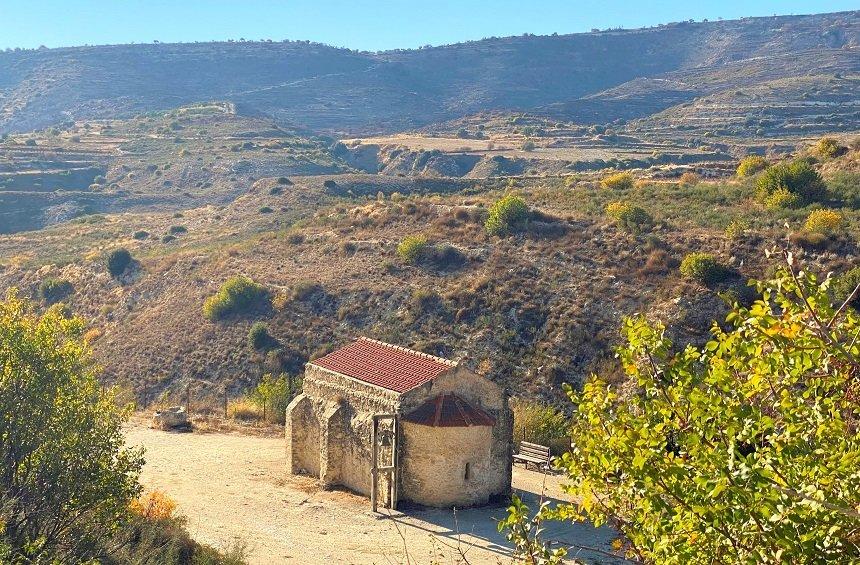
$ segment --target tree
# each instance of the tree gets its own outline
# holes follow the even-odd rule
[[[110,253],[107,260],[107,268],[111,275],[118,277],[124,273],[132,263],[133,259],[129,251],[124,248],[119,248]]]
[[[578,502],[543,508],[530,520],[521,504],[512,506],[504,527],[530,563],[528,555],[551,556],[544,563],[559,562],[550,552],[551,547],[523,525],[546,519],[590,519],[597,525],[613,522],[623,535],[617,547],[635,561],[667,563],[746,563],[857,562],[860,558],[860,449],[858,392],[860,388],[860,314],[842,304],[833,305],[829,297],[830,279],[820,282],[811,274],[794,270],[791,255],[785,253],[789,266],[769,281],[754,283],[762,298],[749,307],[735,306],[727,319],[728,329],[713,327],[713,339],[701,348],[690,346],[675,354],[660,325],[652,325],[639,317],[625,320],[623,330],[628,344],[619,350],[620,363],[636,388],[623,393],[594,376],[579,393],[570,393],[577,407],[572,430],[574,448],[556,462],[570,480],[568,490]]]
[[[113,392],[101,390],[87,344],[80,338],[85,325],[80,319],[64,317],[61,309],[53,307],[40,317],[33,313],[31,304],[20,300],[13,290],[0,305],[0,475],[0,545],[8,544],[10,562],[78,562],[98,557],[118,531],[130,503],[139,493],[138,476],[143,462],[141,450],[126,447],[122,429],[129,411],[116,407]]]

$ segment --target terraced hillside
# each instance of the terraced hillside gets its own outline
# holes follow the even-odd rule
[[[255,42],[100,46],[0,53],[0,133],[28,131],[56,125],[70,119],[117,118],[211,100],[234,102],[240,113],[268,116],[283,125],[299,124],[312,130],[345,136],[396,132],[492,109],[542,111],[560,118],[588,124],[642,118],[696,98],[745,87],[755,83],[818,74],[856,74],[859,70],[860,12],[806,16],[790,16],[701,23],[682,22],[652,28],[542,37],[529,36],[487,39],[448,46],[377,53],[358,52],[303,42]]]
[[[350,168],[330,153],[330,141],[307,136],[294,128],[279,127],[268,120],[238,116],[229,103],[204,103],[168,111],[140,115],[128,120],[100,120],[65,123],[45,131],[8,137],[0,146],[0,233],[34,229],[87,214],[135,209],[156,209],[177,210],[209,203],[225,203],[244,193],[256,179],[267,176],[338,172]]]

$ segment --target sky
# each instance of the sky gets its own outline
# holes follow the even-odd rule
[[[285,0],[0,0],[0,50],[9,47],[27,48],[126,43],[185,42],[234,39],[311,40],[337,46],[370,51],[445,44],[493,36],[581,32],[612,27],[634,28],[692,19],[734,19],[739,17],[818,13],[860,9],[860,0],[732,0],[710,1],[682,0],[647,1],[621,0]]]

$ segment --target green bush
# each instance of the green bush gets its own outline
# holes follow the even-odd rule
[[[766,169],[769,165],[768,161],[764,157],[757,155],[750,155],[740,160],[737,170],[737,176],[742,177],[749,177],[753,176],[759,172]]]
[[[281,424],[285,423],[286,409],[288,404],[299,390],[300,383],[294,381],[287,375],[282,374],[277,378],[270,374],[265,374],[250,395],[250,400],[263,411],[263,421],[271,421]]]
[[[256,351],[267,351],[277,346],[278,344],[277,340],[269,334],[268,326],[262,322],[256,322],[249,328],[248,339],[248,343],[250,348]]]
[[[147,239],[150,235],[151,234],[147,231],[143,230],[138,230],[133,233],[133,238],[137,240],[143,240]]]
[[[836,302],[840,305],[851,296],[852,293],[860,283],[860,266],[851,269],[839,276],[835,278],[832,284],[832,289]],[[860,290],[854,296],[850,303],[853,308],[860,310]]]
[[[529,217],[529,209],[527,204],[521,197],[514,195],[506,195],[492,205],[489,209],[488,217],[485,223],[485,229],[491,235],[504,236],[512,232],[523,228],[527,222]]]
[[[166,234],[161,238],[161,242],[166,244],[174,241],[177,239],[176,236],[170,234]]]
[[[259,209],[260,214],[267,214],[272,213],[274,212],[273,208],[272,208],[268,206],[264,206]]]
[[[204,301],[203,313],[206,318],[213,321],[219,320],[231,315],[242,314],[262,305],[267,301],[269,292],[265,287],[244,276],[237,276],[229,279],[222,285],[217,293]]]
[[[113,251],[108,255],[107,262],[108,271],[115,277],[122,275],[131,265],[133,261],[131,253],[126,248],[120,248]]]
[[[815,153],[824,158],[832,158],[838,156],[842,150],[837,139],[830,137],[824,137],[818,141],[815,147]]]
[[[39,295],[47,304],[53,304],[62,300],[71,294],[73,290],[73,284],[67,280],[54,278],[49,278],[42,281],[39,286]]]
[[[169,228],[169,233],[173,235],[183,234],[187,232],[188,231],[186,227],[181,225],[174,225]]]
[[[720,281],[726,276],[726,269],[717,260],[712,254],[701,252],[694,252],[685,256],[680,265],[680,271],[683,277],[694,280],[704,284],[708,284]]]
[[[523,151],[530,152],[535,150],[536,149],[536,145],[533,140],[528,140],[523,143],[521,147]]]
[[[555,444],[561,438],[569,437],[569,420],[562,412],[550,405],[522,399],[512,399],[510,403],[513,414],[514,440],[522,440],[543,445]]]
[[[653,224],[653,218],[642,208],[626,202],[619,201],[608,204],[606,208],[606,213],[615,220],[617,225],[623,229],[632,233],[641,233],[650,229]]]
[[[767,168],[758,178],[757,187],[760,199],[764,200],[780,189],[784,189],[796,196],[804,203],[812,202],[823,198],[826,193],[826,186],[819,172],[814,169],[808,162],[800,160],[789,163],[781,163]]]
[[[426,251],[428,247],[428,241],[425,235],[411,235],[403,239],[397,247],[397,254],[404,262],[413,264],[418,262]]]

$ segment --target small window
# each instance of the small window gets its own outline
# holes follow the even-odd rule
[[[467,462],[465,465],[464,480],[470,480],[471,473],[470,472],[470,463]]]

